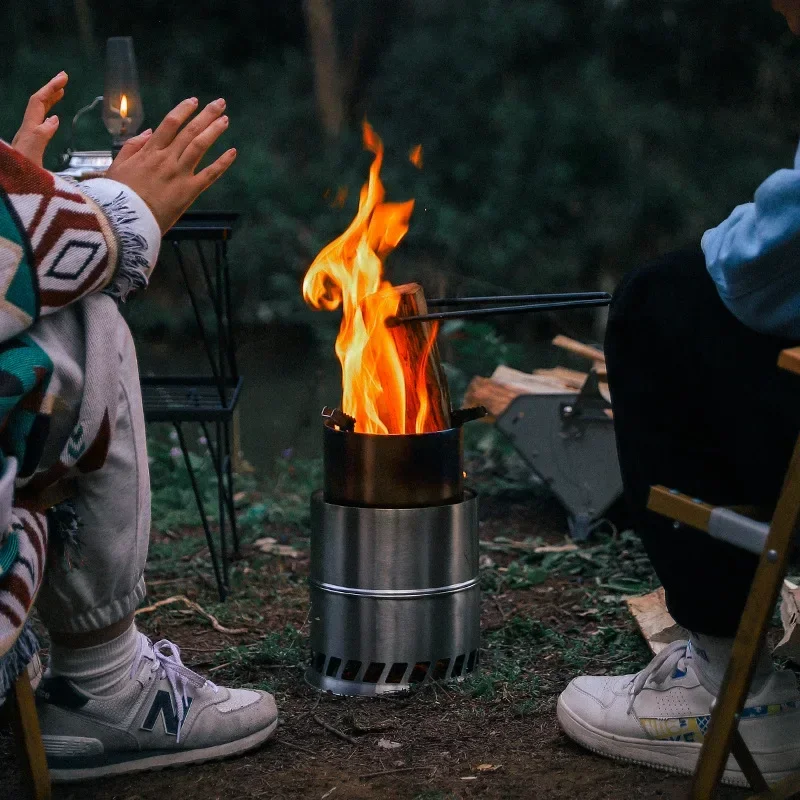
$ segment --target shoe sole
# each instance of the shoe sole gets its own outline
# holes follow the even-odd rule
[[[558,697],[557,716],[563,731],[574,741],[583,747],[599,755],[621,762],[654,768],[663,771],[685,775],[693,775],[701,747],[700,743],[679,742],[641,739],[613,735],[596,728],[582,720]],[[742,771],[726,767],[721,782],[727,785],[748,788],[749,784]],[[792,770],[763,773],[768,783],[772,784],[793,774]],[[735,760],[730,756],[728,764]]]
[[[87,767],[71,769],[50,768],[50,776],[53,783],[68,783],[88,781],[101,778],[125,775],[138,772],[155,771],[169,768],[220,760],[246,753],[255,749],[272,737],[279,723],[277,717],[270,726],[241,739],[212,747],[171,751],[167,753],[162,752],[157,755],[134,758],[130,760],[94,767]]]

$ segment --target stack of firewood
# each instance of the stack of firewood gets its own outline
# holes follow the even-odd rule
[[[490,378],[475,376],[468,387],[463,404],[467,407],[481,405],[486,407],[492,417],[484,418],[491,421],[502,414],[516,397],[523,394],[578,394],[585,383],[590,373],[561,367],[534,370],[531,374],[503,366],[498,366]],[[603,352],[595,348],[564,336],[558,335],[553,340],[551,344],[592,361],[592,371],[596,373],[600,382],[600,392],[610,402],[605,361]]]

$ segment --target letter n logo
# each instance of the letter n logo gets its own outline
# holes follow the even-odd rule
[[[142,730],[152,731],[160,714],[163,719],[165,733],[177,737],[178,725],[177,711],[173,705],[173,698],[169,692],[162,690],[158,690],[155,698],[146,718],[141,727]],[[192,697],[184,699],[183,706],[183,714],[182,719],[185,720],[192,702]]]

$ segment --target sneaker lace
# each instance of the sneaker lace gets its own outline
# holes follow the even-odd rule
[[[165,638],[153,644],[149,638],[140,633],[137,654],[132,663],[130,677],[134,678],[140,671],[144,662],[149,662],[152,671],[157,673],[157,678],[166,678],[170,687],[176,711],[177,725],[176,743],[180,742],[181,731],[188,704],[186,690],[189,685],[198,688],[208,687],[215,692],[219,692],[219,687],[186,667],[181,660],[179,647]]]
[[[662,650],[644,669],[634,676],[629,689],[629,700],[627,712],[628,716],[632,713],[634,701],[650,679],[656,684],[661,684],[671,676],[672,676],[680,661],[686,657],[689,645],[688,641],[675,641]]]

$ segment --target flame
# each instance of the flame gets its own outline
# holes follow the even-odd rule
[[[409,154],[409,159],[412,164],[419,169],[422,169],[423,165],[423,153],[422,146],[423,145],[419,144],[412,148]]]
[[[374,154],[367,183],[362,187],[357,214],[343,234],[322,249],[305,275],[303,286],[303,298],[312,307],[331,311],[341,307],[343,316],[335,347],[342,369],[342,410],[356,419],[356,431],[379,434],[421,433],[439,430],[431,405],[427,385],[428,360],[435,343],[436,326],[432,326],[425,350],[413,368],[401,356],[397,344],[402,348],[402,328],[386,328],[386,319],[397,314],[403,295],[383,277],[383,262],[407,233],[414,202],[384,203],[385,191],[380,175],[383,158],[383,144],[367,121],[363,125],[363,146]]]
[[[127,95],[123,94],[120,101],[120,115],[123,119],[127,118],[128,114],[128,102]]]

